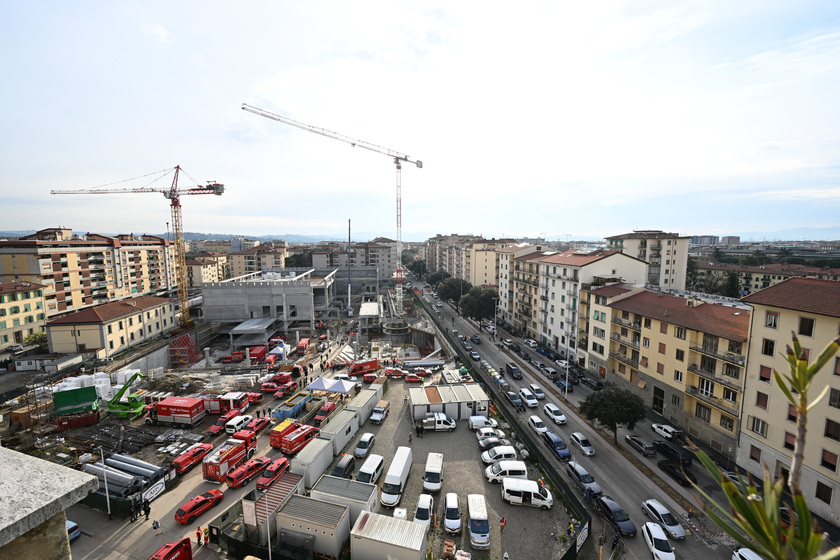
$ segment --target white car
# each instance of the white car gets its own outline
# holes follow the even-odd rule
[[[444,506],[444,529],[446,533],[453,534],[460,534],[462,529],[462,516],[459,504],[459,499],[456,493],[447,493],[445,497]]]
[[[642,527],[642,533],[646,544],[652,554],[653,560],[675,560],[676,556],[664,531],[657,523],[647,522]]]
[[[519,390],[519,395],[525,406],[530,407],[538,407],[538,400],[529,389],[523,388]]]
[[[506,438],[505,432],[499,429],[486,427],[479,429],[476,433],[478,440],[491,437],[502,438]]]
[[[735,550],[732,556],[732,560],[765,560],[764,558],[753,551],[747,548],[739,548]]]
[[[580,432],[574,432],[570,438],[573,443],[580,448],[581,452],[586,456],[591,456],[595,454],[594,448],[585,435]]]
[[[345,373],[338,373],[333,376],[333,380],[338,380],[350,382],[357,382],[358,380],[357,376],[351,376]]]
[[[568,363],[566,360],[558,359],[559,360],[555,360],[555,364],[559,366],[564,371],[569,368],[568,367]]]
[[[560,425],[566,424],[567,420],[563,412],[554,404],[550,403],[546,403],[543,407],[544,412],[555,424]]]
[[[642,509],[646,516],[653,521],[658,523],[663,527],[670,537],[679,540],[685,539],[686,535],[685,530],[676,518],[657,500],[653,499],[649,499],[642,503]]]
[[[652,426],[652,430],[659,435],[669,441],[674,441],[672,440],[677,439],[682,435],[682,431],[675,428],[669,425],[665,424],[661,424],[653,423]]]
[[[544,400],[546,397],[545,393],[541,387],[537,384],[530,384],[528,387],[535,397],[539,400]]]
[[[372,433],[364,433],[361,437],[355,448],[354,452],[354,456],[358,458],[366,457],[372,448],[375,442],[375,435]]]
[[[531,428],[540,435],[548,431],[548,430],[544,422],[536,415],[531,415],[528,420],[528,423]]]
[[[419,498],[413,521],[416,523],[426,526],[428,530],[431,526],[431,521],[434,505],[433,497],[428,494],[421,494]]]
[[[538,344],[535,340],[531,339],[526,339],[523,343],[531,348],[537,348]]]

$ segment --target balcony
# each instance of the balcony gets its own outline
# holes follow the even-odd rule
[[[636,331],[641,332],[641,322],[633,322],[629,320],[623,319],[614,316],[611,318],[611,322],[618,325],[629,328]]]
[[[612,333],[610,338],[615,341],[619,342],[619,343],[630,347],[636,349],[640,349],[640,345],[639,341],[635,341],[623,337],[617,333]]]
[[[639,362],[637,359],[633,359],[625,355],[618,352],[610,352],[609,356],[637,370],[639,366]]]
[[[695,364],[688,365],[688,371],[694,374],[738,391],[742,391],[742,386],[735,380],[730,378],[717,376],[712,372],[701,368]]]
[[[694,345],[690,345],[690,349],[693,351],[743,367],[745,364],[745,356],[729,352],[725,353],[717,351],[717,348]]]
[[[687,389],[688,394],[697,399],[726,412],[727,413],[736,417],[740,416],[740,411],[737,404],[730,401],[700,392],[699,388],[696,386],[688,386]]]

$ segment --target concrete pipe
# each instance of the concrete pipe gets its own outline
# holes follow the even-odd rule
[[[117,460],[113,458],[106,459],[105,463],[110,467],[112,467],[121,471],[145,478],[152,479],[156,477],[157,473],[153,471],[134,465],[122,462]]]
[[[107,476],[109,484],[113,481],[117,486],[126,486],[136,488],[142,486],[143,482],[141,478],[110,467],[107,467],[101,463],[89,464],[83,465],[83,471],[97,476],[103,479]]]
[[[140,460],[125,454],[112,454],[111,458],[124,463],[135,465],[139,467],[157,472],[163,475],[167,472],[166,468]]]

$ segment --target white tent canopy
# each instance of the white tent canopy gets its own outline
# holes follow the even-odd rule
[[[357,383],[320,377],[305,387],[308,390],[318,390],[330,392],[346,394],[352,391],[355,387]]]

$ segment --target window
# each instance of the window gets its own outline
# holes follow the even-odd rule
[[[667,334],[667,332],[669,324],[664,322],[661,322],[660,325],[660,332],[663,334]]]
[[[675,334],[676,338],[678,338],[684,340],[686,339],[686,329],[683,327],[675,327]]]
[[[659,343],[659,353],[661,354],[665,354],[666,352],[666,347],[665,343]]]
[[[740,374],[738,367],[732,364],[727,363],[723,363],[723,374],[734,379],[738,379]]]
[[[640,365],[646,367],[648,366],[648,358],[646,357],[642,357],[640,361]]]
[[[769,366],[760,366],[759,375],[759,381],[769,384],[771,380],[772,370]]]
[[[685,358],[685,351],[681,349],[677,349],[675,354],[676,360],[683,362],[684,362]]]
[[[626,367],[624,364],[620,364],[619,363],[618,368],[619,373],[624,374],[626,373]]]
[[[679,395],[673,394],[672,395],[672,404],[677,407],[680,407],[680,402],[681,400]]]
[[[778,329],[778,321],[779,313],[777,312],[767,311],[765,319],[765,327],[767,328]]]
[[[831,504],[832,492],[832,488],[829,486],[821,482],[817,481],[816,488],[815,497],[820,500],[827,504]]]
[[[674,378],[676,382],[682,382],[683,378],[683,372],[679,371],[680,370],[675,370],[674,374]]]
[[[789,432],[785,432],[784,437],[784,441],[783,445],[786,449],[793,450],[795,449],[795,435]]]
[[[767,426],[766,422],[758,418],[754,417],[750,417],[749,429],[754,432],[764,437],[766,437]]]
[[[722,414],[720,417],[720,425],[728,431],[732,431],[734,426],[734,421],[732,418]]]
[[[709,397],[713,396],[714,391],[715,383],[705,378],[701,378],[698,382],[698,389],[699,393]]]
[[[702,421],[706,423],[710,423],[711,410],[710,408],[697,402],[695,413],[695,416]]]
[[[646,337],[644,337],[643,340],[643,347],[648,348],[649,348],[650,344],[650,339]]]
[[[592,345],[592,349],[593,351],[603,355],[604,353],[604,346],[593,341]]]
[[[838,455],[827,450],[823,449],[822,454],[821,466],[826,469],[836,473]]]
[[[768,405],[768,401],[769,399],[768,395],[761,392],[757,392],[756,397],[756,406],[760,408],[767,409]]]
[[[834,371],[834,375],[840,375],[840,357],[836,357],[838,358],[835,358]]]
[[[788,404],[788,409],[787,420],[790,422],[796,422],[798,417],[798,414],[794,405],[790,404]]]
[[[123,322],[121,321],[119,321],[118,326],[119,329],[122,330],[123,330]]]
[[[735,403],[737,402],[737,392],[733,390],[728,388],[723,388],[723,398],[728,401]]]
[[[824,437],[837,441],[840,441],[840,424],[828,418],[826,421]]]
[[[121,346],[125,344],[125,339],[122,335],[120,338],[120,344]]]
[[[832,388],[830,390],[828,403],[831,407],[840,409],[840,390]]]
[[[799,317],[799,327],[798,334],[804,336],[812,337],[814,332],[815,321],[813,318],[803,317]]]
[[[662,374],[664,374],[664,364],[660,363],[657,363],[657,373]]]
[[[599,338],[605,338],[605,330],[601,328],[595,327],[593,327],[593,335]]]
[[[109,349],[113,350],[114,349],[114,345],[113,341],[109,341]]]
[[[761,354],[769,356],[774,356],[775,350],[775,341],[768,339],[763,339],[762,343]]]

